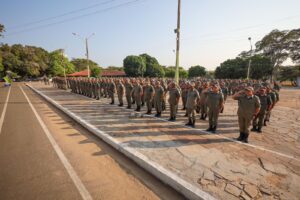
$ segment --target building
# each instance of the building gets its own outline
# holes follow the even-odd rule
[[[102,70],[101,75],[101,77],[125,77],[126,75],[127,74],[123,71],[113,70]],[[88,75],[88,70],[82,70],[84,71],[77,72],[70,74],[66,75],[69,77],[87,77]]]

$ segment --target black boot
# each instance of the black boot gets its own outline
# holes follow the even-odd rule
[[[242,132],[240,132],[240,134],[238,138],[236,138],[236,140],[241,141],[244,139],[244,135],[246,135]]]
[[[188,123],[184,124],[187,126],[191,126],[192,125],[192,121],[193,120],[189,119]]]
[[[118,106],[123,107],[123,103],[122,103]]]
[[[247,143],[248,143],[248,139],[249,133],[244,133],[244,137],[242,141],[242,142]]]
[[[114,101],[113,101],[109,104],[113,105],[114,103]]]
[[[184,108],[183,106],[182,110],[186,110],[185,106]]]
[[[173,121],[173,117],[171,117],[167,120],[169,121]]]
[[[211,130],[212,132],[213,127],[210,125],[208,129],[206,131],[210,132]]]
[[[135,111],[139,112],[141,108],[142,107],[138,106],[137,107]]]
[[[267,126],[267,120],[264,120],[264,124],[262,125]]]
[[[262,130],[261,129],[263,128],[259,127],[258,126],[257,131],[258,133],[262,133]]]
[[[130,109],[131,109],[131,106],[128,106],[125,108]]]
[[[160,112],[156,114],[155,117],[161,117],[161,112]]]
[[[250,130],[254,132],[255,131],[257,131],[257,127],[256,126],[252,126],[254,127]]]
[[[212,133],[216,133],[217,126],[213,126],[211,131]]]
[[[200,119],[200,120],[204,120],[203,115],[204,114],[201,114]]]
[[[196,119],[192,120],[192,122],[191,127],[195,128],[195,120]]]

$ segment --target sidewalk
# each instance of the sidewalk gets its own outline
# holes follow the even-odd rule
[[[137,114],[132,110],[121,108],[116,105],[109,105],[109,100],[103,98],[98,101],[65,91],[57,89],[37,83],[31,83],[32,89],[95,134],[136,162],[151,173],[190,199],[295,199],[300,199],[300,148],[299,136],[300,124],[298,120],[279,121],[267,127],[263,134],[259,135],[254,133],[250,135],[250,144],[237,143],[233,138],[237,136],[236,102],[229,100],[226,104],[225,110],[220,119],[220,128],[218,134],[210,134],[203,130],[207,128],[207,122],[197,121],[196,129],[192,129],[185,126],[186,120],[183,111],[179,112],[178,122],[168,122],[168,110],[164,113],[162,118]],[[290,108],[278,107],[273,114],[277,117],[288,115],[294,115],[300,119],[299,112]],[[294,130],[289,130],[291,125]],[[272,120],[276,120],[275,116]]]

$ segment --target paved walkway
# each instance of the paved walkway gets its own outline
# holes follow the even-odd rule
[[[113,105],[109,105],[109,100],[103,98],[98,101],[65,91],[42,85],[34,82],[32,86],[52,102],[71,114],[76,119],[87,125],[90,130],[101,133],[101,138],[117,148],[128,156],[128,154],[144,158],[138,162],[150,171],[155,168],[162,173],[151,172],[179,190],[186,187],[182,192],[190,198],[202,197],[207,199],[215,197],[217,199],[300,199],[300,138],[300,112],[295,109],[279,106],[274,109],[271,124],[265,128],[263,134],[251,133],[250,138],[250,144],[237,143],[233,138],[237,137],[238,130],[236,112],[237,107],[235,101],[229,99],[225,106],[225,110],[220,119],[220,127],[217,134],[210,134],[203,130],[207,128],[207,122],[197,121],[196,129],[192,129],[185,126],[186,120],[181,110],[176,123],[168,122],[168,110],[159,119],[152,116],[142,115],[133,111]]]

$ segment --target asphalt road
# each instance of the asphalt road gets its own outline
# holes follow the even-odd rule
[[[43,99],[33,92],[22,83],[13,83],[11,89],[0,86],[0,185],[0,199],[105,199],[182,199],[182,196],[152,176],[106,144],[47,103]],[[10,92],[8,102],[5,101]]]

